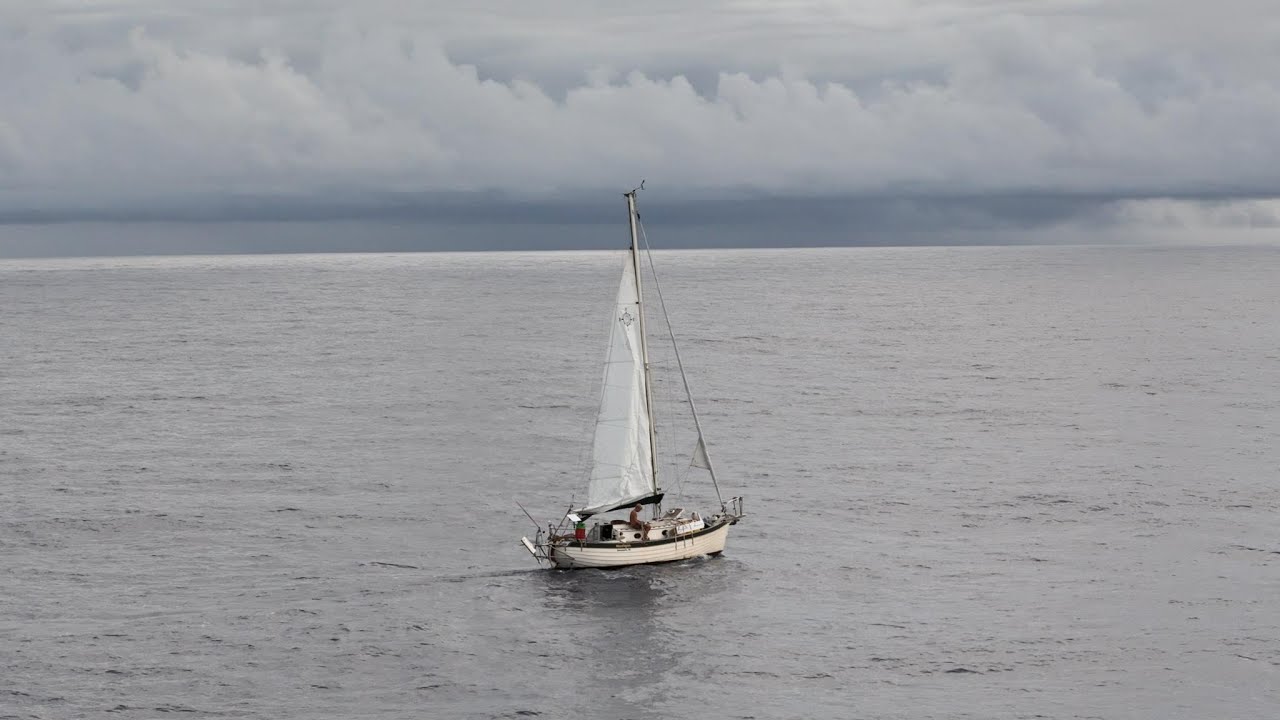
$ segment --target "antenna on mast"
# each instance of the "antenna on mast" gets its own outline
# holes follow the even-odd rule
[[[623,195],[633,195],[640,190],[644,189],[645,181],[643,178],[642,181],[638,187],[634,188],[629,192]]]

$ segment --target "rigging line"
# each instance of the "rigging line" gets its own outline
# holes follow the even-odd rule
[[[649,348],[651,353],[650,362],[652,370],[652,389],[655,407],[654,419],[656,435],[660,438],[667,437],[664,443],[676,447],[683,436],[682,432],[688,429],[678,422],[678,418],[683,418],[679,391],[671,378],[670,368],[675,366],[670,360],[670,344],[655,345],[651,344]],[[674,497],[678,500],[683,500],[685,496],[683,484],[686,476],[681,473],[680,463],[675,453],[668,453],[661,461],[665,477],[675,479],[675,493],[668,492],[668,497]]]
[[[538,523],[528,512],[524,507],[524,506],[517,501],[515,501],[520,508],[533,523],[535,527],[540,529],[541,527]]]
[[[653,421],[655,425],[655,435],[664,444],[677,447],[683,442],[684,432],[689,430],[682,421],[689,419],[686,408],[682,407],[683,391],[675,381],[671,370],[676,366],[672,360],[670,343],[664,337],[662,343],[649,343],[651,375],[651,389],[654,406]],[[685,499],[684,484],[685,474],[681,473],[681,464],[676,453],[668,453],[663,457],[660,453],[659,462],[662,468],[662,475],[674,481],[675,493],[668,484],[668,498],[675,498],[679,503]]]
[[[655,374],[655,400],[663,411],[662,416],[671,419],[667,428],[659,427],[659,432],[665,432],[668,438],[667,442],[673,445],[686,427],[677,427],[675,418],[680,417],[679,401],[675,388],[664,375],[658,383],[659,376]],[[682,470],[679,460],[674,453],[669,453],[665,465],[667,476],[673,478],[676,484],[676,499],[682,502],[685,498],[684,483],[688,474]],[[669,371],[669,362],[665,359],[654,364]]]
[[[636,221],[650,265],[650,269],[654,282],[654,287],[672,343],[673,352],[681,377],[690,408],[698,438],[717,497],[723,509],[726,507],[717,484],[715,471],[704,438],[697,412],[678,348],[678,344],[673,330],[660,286],[647,237],[641,219],[637,212]]]

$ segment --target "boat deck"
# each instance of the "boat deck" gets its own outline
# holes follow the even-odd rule
[[[644,523],[647,529],[632,528],[626,520],[617,520],[607,523],[597,523],[588,530],[586,541],[594,543],[629,543],[664,540],[695,532],[705,527],[705,522],[692,516],[661,517]]]

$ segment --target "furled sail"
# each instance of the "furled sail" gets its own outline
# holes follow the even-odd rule
[[[652,501],[656,493],[652,463],[650,421],[646,405],[647,392],[639,316],[640,312],[636,273],[632,257],[628,257],[623,272],[613,314],[601,396],[593,444],[593,464],[588,489],[586,506],[576,511],[583,516],[607,511],[641,501]]]

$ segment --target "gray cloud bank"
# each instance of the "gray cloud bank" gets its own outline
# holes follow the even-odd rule
[[[0,12],[0,220],[13,224],[82,220],[301,220],[362,218],[459,226],[480,223],[594,224],[616,209],[602,200],[644,177],[683,223],[713,223],[727,216],[874,232],[972,225],[1007,228],[1085,223],[1207,224],[1275,228],[1280,187],[1280,43],[1280,15],[1269,2],[1017,2],[745,3],[566,3],[350,4],[224,1],[203,3],[61,2],[9,5]]]

